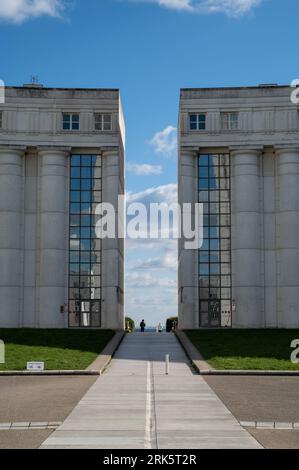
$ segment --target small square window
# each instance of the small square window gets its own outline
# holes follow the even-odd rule
[[[95,130],[100,131],[111,131],[112,129],[112,116],[111,114],[95,113]]]
[[[206,114],[190,114],[190,130],[205,130],[206,128]]]
[[[79,130],[80,126],[80,121],[79,114],[63,113],[63,130]]]
[[[238,130],[239,125],[238,122],[238,113],[228,112],[223,112],[225,113],[221,113],[221,129],[224,130]]]

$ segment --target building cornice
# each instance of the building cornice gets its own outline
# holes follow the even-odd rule
[[[262,145],[233,145],[229,146],[229,151],[234,154],[245,153],[252,153],[256,154],[258,153],[262,153],[264,149],[264,146]]]
[[[15,145],[1,145],[0,148],[0,153],[17,153],[24,154],[26,150],[26,146],[19,145],[21,146]]]
[[[285,153],[292,153],[294,152],[299,153],[299,145],[290,146],[290,145],[280,145],[274,147],[276,154],[279,155]]]
[[[68,146],[45,146],[39,145],[36,147],[39,154],[40,154],[44,152],[46,153],[53,152],[53,151],[58,152],[71,153],[72,148]]]

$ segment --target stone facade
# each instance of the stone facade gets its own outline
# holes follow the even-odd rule
[[[51,89],[40,86],[6,87],[5,104],[0,105],[2,116],[2,127],[0,131],[0,327],[18,327],[61,328],[68,327],[69,276],[70,164],[71,155],[75,154],[100,156],[102,163],[103,201],[115,204],[119,195],[124,194],[124,172],[125,128],[119,91],[100,89]],[[124,241],[116,239],[112,244],[108,239],[102,242],[101,315],[101,328],[124,329]],[[80,116],[79,130],[63,130],[63,113],[74,113]],[[95,116],[98,112],[111,116],[111,128],[107,130],[95,130]]]
[[[179,202],[199,202],[199,155],[229,154],[230,162],[231,204],[231,274],[232,284],[231,307],[231,326],[238,328],[277,328],[299,328],[299,107],[291,102],[291,87],[263,85],[258,87],[213,89],[181,89],[179,124]],[[187,329],[201,327],[198,251],[186,251],[181,241],[179,247],[179,307],[180,327]],[[205,129],[191,130],[190,115],[205,114]],[[228,128],[222,125],[222,113],[238,114],[237,124]],[[220,317],[219,326],[225,326]]]

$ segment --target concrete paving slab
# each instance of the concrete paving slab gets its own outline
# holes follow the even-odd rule
[[[274,430],[274,422],[257,422],[256,427],[259,428],[273,428]]]
[[[14,422],[11,427],[14,428],[28,428],[30,424],[29,422]]]
[[[202,378],[194,373],[182,348],[173,334],[143,334],[137,333],[126,336],[105,373],[99,377],[62,425],[43,443],[41,449],[78,449],[82,448],[109,449],[133,449],[137,448],[158,449],[227,448],[263,448],[260,444],[244,429]],[[170,354],[170,375],[165,375],[165,354]]]
[[[31,422],[30,425],[30,427],[47,427],[49,423],[47,422]]]
[[[284,423],[276,422],[275,425],[275,429],[279,429],[282,430],[287,429],[285,430],[289,429],[293,429],[293,424],[289,422],[288,423]]]
[[[256,422],[254,421],[241,421],[240,424],[243,427],[251,427],[255,428],[256,426]]]

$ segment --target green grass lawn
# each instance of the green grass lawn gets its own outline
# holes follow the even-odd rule
[[[227,329],[225,330],[203,330],[186,332],[187,335],[209,364],[216,369],[255,370],[299,370],[299,364],[292,364],[290,357],[292,350],[290,346],[292,340],[299,338],[299,330],[235,330]]]
[[[114,332],[110,331],[94,330],[72,330],[66,329],[62,330],[16,329],[0,329],[0,339],[5,342],[5,354],[6,364],[0,364],[0,370],[22,370],[26,369],[27,361],[41,361],[45,362],[45,370],[82,370],[87,368],[96,358],[113,336]]]

